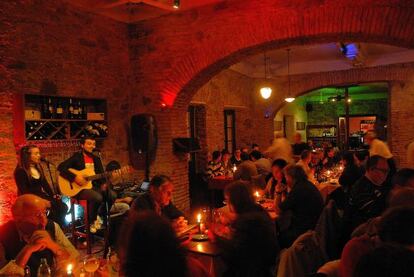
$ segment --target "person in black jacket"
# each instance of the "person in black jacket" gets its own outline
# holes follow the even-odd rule
[[[19,163],[14,172],[14,176],[18,191],[18,195],[29,194],[33,194],[51,202],[51,214],[48,216],[62,227],[64,224],[64,218],[67,212],[68,208],[61,200],[60,194],[55,193],[54,188],[52,189],[45,176],[41,163],[41,158],[40,149],[35,145],[29,145],[21,147],[20,151],[20,156]]]
[[[61,176],[71,182],[75,182],[81,186],[88,184],[86,180],[82,175],[76,175],[68,170],[71,168],[77,170],[82,170],[86,168],[92,168],[97,175],[104,172],[103,166],[100,158],[96,156],[92,153],[96,145],[95,139],[91,138],[85,138],[81,140],[81,151],[74,153],[70,158],[59,164],[58,169]],[[77,199],[88,200],[88,219],[91,224],[96,219],[99,208],[104,199],[104,192],[107,188],[107,186],[104,179],[93,181],[93,189],[84,189],[75,196]]]
[[[162,175],[156,175],[151,179],[149,187],[149,191],[145,193],[138,197],[132,202],[131,209],[137,212],[150,210],[154,211],[158,214],[172,221],[172,224],[175,229],[178,230],[183,227],[184,223],[184,218],[183,214],[171,201],[172,194],[174,187],[171,180],[168,176]]]

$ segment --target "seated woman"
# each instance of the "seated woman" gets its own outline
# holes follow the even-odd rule
[[[19,162],[14,172],[14,176],[18,191],[18,195],[29,194],[33,194],[51,202],[51,213],[49,218],[56,222],[61,226],[65,224],[64,218],[69,208],[62,202],[59,194],[55,193],[46,178],[41,163],[41,156],[40,149],[35,145],[29,145],[21,147],[20,151],[20,157]]]
[[[279,184],[283,185],[282,186],[286,184],[286,181],[283,174],[283,170],[287,163],[285,160],[281,159],[276,159],[278,160],[273,161],[271,169],[272,171],[271,177],[267,183],[266,187],[265,188],[264,193],[267,198],[273,199],[274,197],[275,187]]]
[[[151,211],[140,211],[142,212],[131,211],[127,220],[123,223],[122,237],[119,237],[119,246],[121,266],[121,276],[160,277],[208,277],[209,275],[199,261],[191,258],[187,257],[185,250],[180,244],[172,227],[166,218],[162,217]]]
[[[208,164],[206,170],[206,175],[207,179],[209,179],[217,176],[221,176],[225,174],[225,172],[221,162],[221,155],[220,151],[214,151],[212,154],[212,160],[208,162]]]
[[[285,200],[282,202],[282,195],[284,192],[281,187],[276,187],[275,198],[275,211],[280,214],[280,218],[286,218],[285,215],[289,213],[290,222],[282,227],[279,222],[279,241],[282,247],[289,247],[297,237],[309,230],[314,229],[315,226],[323,208],[323,200],[321,195],[317,188],[308,180],[308,177],[301,166],[295,165],[289,165],[284,170],[287,183],[288,194]]]
[[[231,184],[225,189],[225,196],[228,201],[230,211],[234,213],[234,218],[230,225],[230,232],[224,237],[217,234],[217,243],[223,250],[222,256],[227,266],[227,271],[223,276],[274,276],[272,270],[279,252],[279,248],[274,225],[266,211],[259,205],[254,200],[253,194],[246,182],[239,181]]]
[[[325,154],[323,159],[322,162],[324,168],[326,169],[330,169],[334,167],[339,161],[337,156],[335,154],[335,149],[331,147],[330,147],[325,150]]]

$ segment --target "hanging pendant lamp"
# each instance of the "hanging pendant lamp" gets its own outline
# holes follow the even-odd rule
[[[260,88],[260,93],[262,97],[262,98],[266,99],[270,98],[270,97],[272,93],[272,89],[268,86],[264,86]],[[264,74],[265,80],[267,83],[267,61],[266,52],[264,52]]]
[[[294,101],[295,99],[296,98],[291,95],[291,91],[290,72],[290,49],[287,49],[287,61],[288,79],[288,93],[285,99],[286,102],[290,103]]]

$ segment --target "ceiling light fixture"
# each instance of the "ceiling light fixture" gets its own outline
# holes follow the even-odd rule
[[[175,9],[179,9],[180,7],[180,0],[174,0],[173,7]]]
[[[267,86],[265,86],[260,88],[260,93],[262,97],[262,98],[267,99],[271,97],[272,91],[271,87]],[[264,74],[265,82],[267,82],[267,61],[266,52],[264,52]]]
[[[286,102],[290,103],[294,101],[295,99],[296,98],[291,95],[291,91],[290,72],[290,49],[287,49],[287,62],[288,80],[288,93],[286,98],[285,99]]]

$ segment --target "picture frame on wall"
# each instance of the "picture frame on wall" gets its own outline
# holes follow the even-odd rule
[[[296,130],[303,131],[301,130],[305,130],[306,124],[305,122],[296,122]]]

